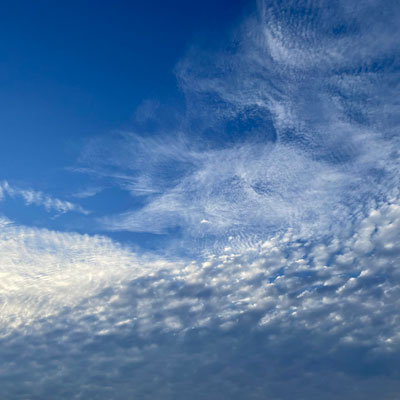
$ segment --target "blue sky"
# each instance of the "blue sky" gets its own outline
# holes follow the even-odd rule
[[[398,8],[395,1],[295,1],[287,0],[176,2],[168,2],[21,1],[0,4],[0,123],[2,143],[0,147],[0,342],[0,397],[8,399],[188,399],[370,399],[395,400],[399,392],[400,344],[398,311],[400,303],[399,102]]]
[[[2,62],[1,127],[6,141],[1,154],[2,168],[5,172],[4,178],[11,182],[64,197],[69,196],[89,183],[86,177],[67,172],[69,166],[74,166],[84,145],[90,138],[109,134],[117,129],[132,130],[135,123],[135,111],[143,102],[157,100],[178,106],[182,104],[182,95],[178,90],[173,70],[176,63],[190,45],[193,38],[219,31],[241,12],[240,2],[229,7],[223,2],[204,2],[200,5],[177,1],[165,9],[160,2],[144,5],[121,1],[110,3],[104,2],[94,9],[92,1],[57,4],[46,2],[3,4],[1,27],[3,40],[1,44]]]

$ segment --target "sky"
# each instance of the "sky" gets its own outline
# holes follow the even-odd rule
[[[0,3],[0,397],[7,399],[117,399],[314,400],[397,400],[400,392],[400,205],[399,100],[400,64],[398,43],[400,10],[396,1],[315,0],[155,1],[22,1]]]

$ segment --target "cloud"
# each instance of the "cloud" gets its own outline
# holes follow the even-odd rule
[[[147,99],[142,102],[137,108],[134,114],[135,120],[141,123],[147,122],[155,117],[157,109],[160,105],[160,103],[156,100]]]
[[[395,3],[315,2],[259,2],[258,14],[248,17],[231,43],[218,52],[193,48],[175,69],[187,102],[186,113],[176,131],[147,135],[143,132],[120,133],[90,140],[74,170],[106,178],[141,201],[140,205],[101,220],[104,228],[169,234],[177,228],[183,232],[183,247],[193,248],[203,240],[203,254],[191,260],[136,253],[106,238],[17,226],[5,219],[0,221],[1,360],[0,393],[3,398],[55,398],[225,399],[349,399],[354,400],[397,399],[399,391],[400,322],[398,315],[400,296],[400,218],[398,118],[398,68],[396,38],[398,13]],[[13,192],[29,203],[46,204],[45,198],[1,185],[0,197]],[[160,105],[143,114],[152,119]],[[49,199],[49,209],[57,208]]]
[[[89,211],[86,210],[80,206],[70,202],[54,198],[39,191],[35,191],[30,189],[22,189],[10,186],[7,181],[3,181],[0,185],[0,200],[4,199],[6,195],[12,198],[19,197],[23,199],[26,205],[32,205],[42,206],[48,211],[55,211],[60,214],[62,214],[73,211],[88,215]]]
[[[395,60],[396,48],[392,33],[397,10],[389,17],[393,5],[385,6],[382,17],[371,20],[378,3],[372,2],[362,9],[337,2],[333,8],[317,2],[287,2],[285,8],[277,3],[259,2],[258,13],[246,20],[234,37],[235,41],[219,51],[198,48],[194,46],[176,68],[177,79],[186,99],[186,112],[176,132],[146,135],[146,132],[121,133],[91,141],[79,160],[81,171],[108,177],[134,197],[140,197],[140,207],[134,206],[120,214],[107,216],[100,221],[104,229],[164,234],[179,229],[192,247],[194,242],[209,236],[223,245],[229,236],[241,237],[246,242],[253,242],[282,229],[308,229],[321,234],[332,229],[342,229],[359,209],[386,198],[399,183],[399,163],[397,125],[398,107]]]
[[[87,198],[95,196],[104,190],[104,188],[95,186],[97,187],[89,187],[81,190],[74,194],[73,197],[78,198]]]
[[[129,211],[119,216],[104,219],[104,226],[112,230],[129,230],[162,232],[175,225],[183,226],[189,235],[222,234],[227,232],[234,234],[248,230],[260,230],[304,223],[322,213],[329,204],[339,203],[339,191],[344,191],[346,185],[350,185],[347,174],[339,169],[321,165],[303,153],[283,144],[244,144],[237,147],[208,151],[184,150],[178,141],[172,149],[168,143],[158,145],[154,151],[154,145],[143,139],[139,139],[145,144],[147,164],[132,165],[133,176],[130,189],[133,195],[140,191],[155,194],[150,196],[149,203],[137,211]],[[159,164],[169,165],[168,178],[158,184],[160,173]],[[137,150],[130,140],[130,135],[126,146],[134,154]],[[143,173],[148,167],[148,172],[144,183]],[[140,174],[135,183],[134,173]],[[201,224],[205,219],[209,224]]]
[[[396,317],[400,299],[400,277],[397,266],[400,255],[400,243],[396,234],[400,228],[400,202],[394,198],[360,214],[350,231],[316,242],[313,235],[301,235],[293,231],[278,234],[240,253],[227,249],[202,261],[182,262],[140,257],[105,238],[53,232],[16,226],[7,221],[1,223],[2,285],[1,354],[5,364],[0,392],[12,399],[28,395],[34,398],[47,397],[50,391],[59,398],[83,397],[118,398],[130,396],[158,398],[186,398],[188,394],[197,399],[218,389],[218,398],[262,398],[267,392],[272,398],[291,399],[295,393],[301,398],[354,399],[392,398],[398,391],[399,321]]]
[[[15,328],[23,331],[36,321],[44,320],[65,310],[75,307],[84,299],[92,297],[108,286],[117,286],[125,280],[146,274],[159,268],[156,261],[151,269],[142,265],[133,253],[104,237],[83,235],[75,233],[64,233],[15,225],[9,220],[2,218],[0,222],[1,237],[0,244],[0,252],[2,256],[0,293],[2,298],[1,329],[3,337]]]

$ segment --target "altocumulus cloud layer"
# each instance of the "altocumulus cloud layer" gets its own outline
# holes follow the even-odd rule
[[[3,218],[0,225],[1,271],[1,396],[5,398],[188,399],[397,399],[400,392],[400,320],[398,313],[400,298],[400,220],[398,130],[398,57],[396,45],[398,11],[393,2],[274,2],[258,2],[257,12],[242,23],[224,50],[210,52],[194,47],[175,69],[188,106],[177,131],[146,137],[137,133],[121,133],[113,139],[100,138],[88,144],[76,169],[109,179],[140,200],[140,207],[96,221],[105,229],[163,233],[179,228],[183,233],[185,246],[195,246],[206,237],[202,258],[168,261],[161,256],[138,254],[106,238],[20,227]],[[3,184],[3,192],[12,190]]]
[[[8,398],[43,398],[51,394],[52,398],[112,398],[131,397],[168,399],[193,397],[230,398],[315,399],[323,397],[327,399],[397,398],[400,378],[398,364],[400,338],[398,313],[400,288],[399,261],[400,204],[394,200],[374,207],[354,225],[354,233],[341,238],[332,236],[317,244],[312,236],[298,235],[291,231],[275,236],[237,255],[229,250],[200,262],[180,263],[139,259],[105,239],[16,228],[4,220],[1,229],[2,273],[2,384],[0,392]]]

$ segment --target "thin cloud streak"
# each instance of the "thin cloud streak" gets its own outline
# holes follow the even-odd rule
[[[72,203],[68,201],[58,199],[50,196],[39,191],[28,189],[21,189],[16,187],[10,186],[7,181],[0,182],[0,200],[4,199],[7,195],[11,198],[19,197],[23,199],[23,200],[27,206],[32,205],[41,206],[45,208],[47,212],[55,211],[59,214],[64,214],[68,212],[77,212],[86,215],[90,214],[90,212],[79,205]]]

